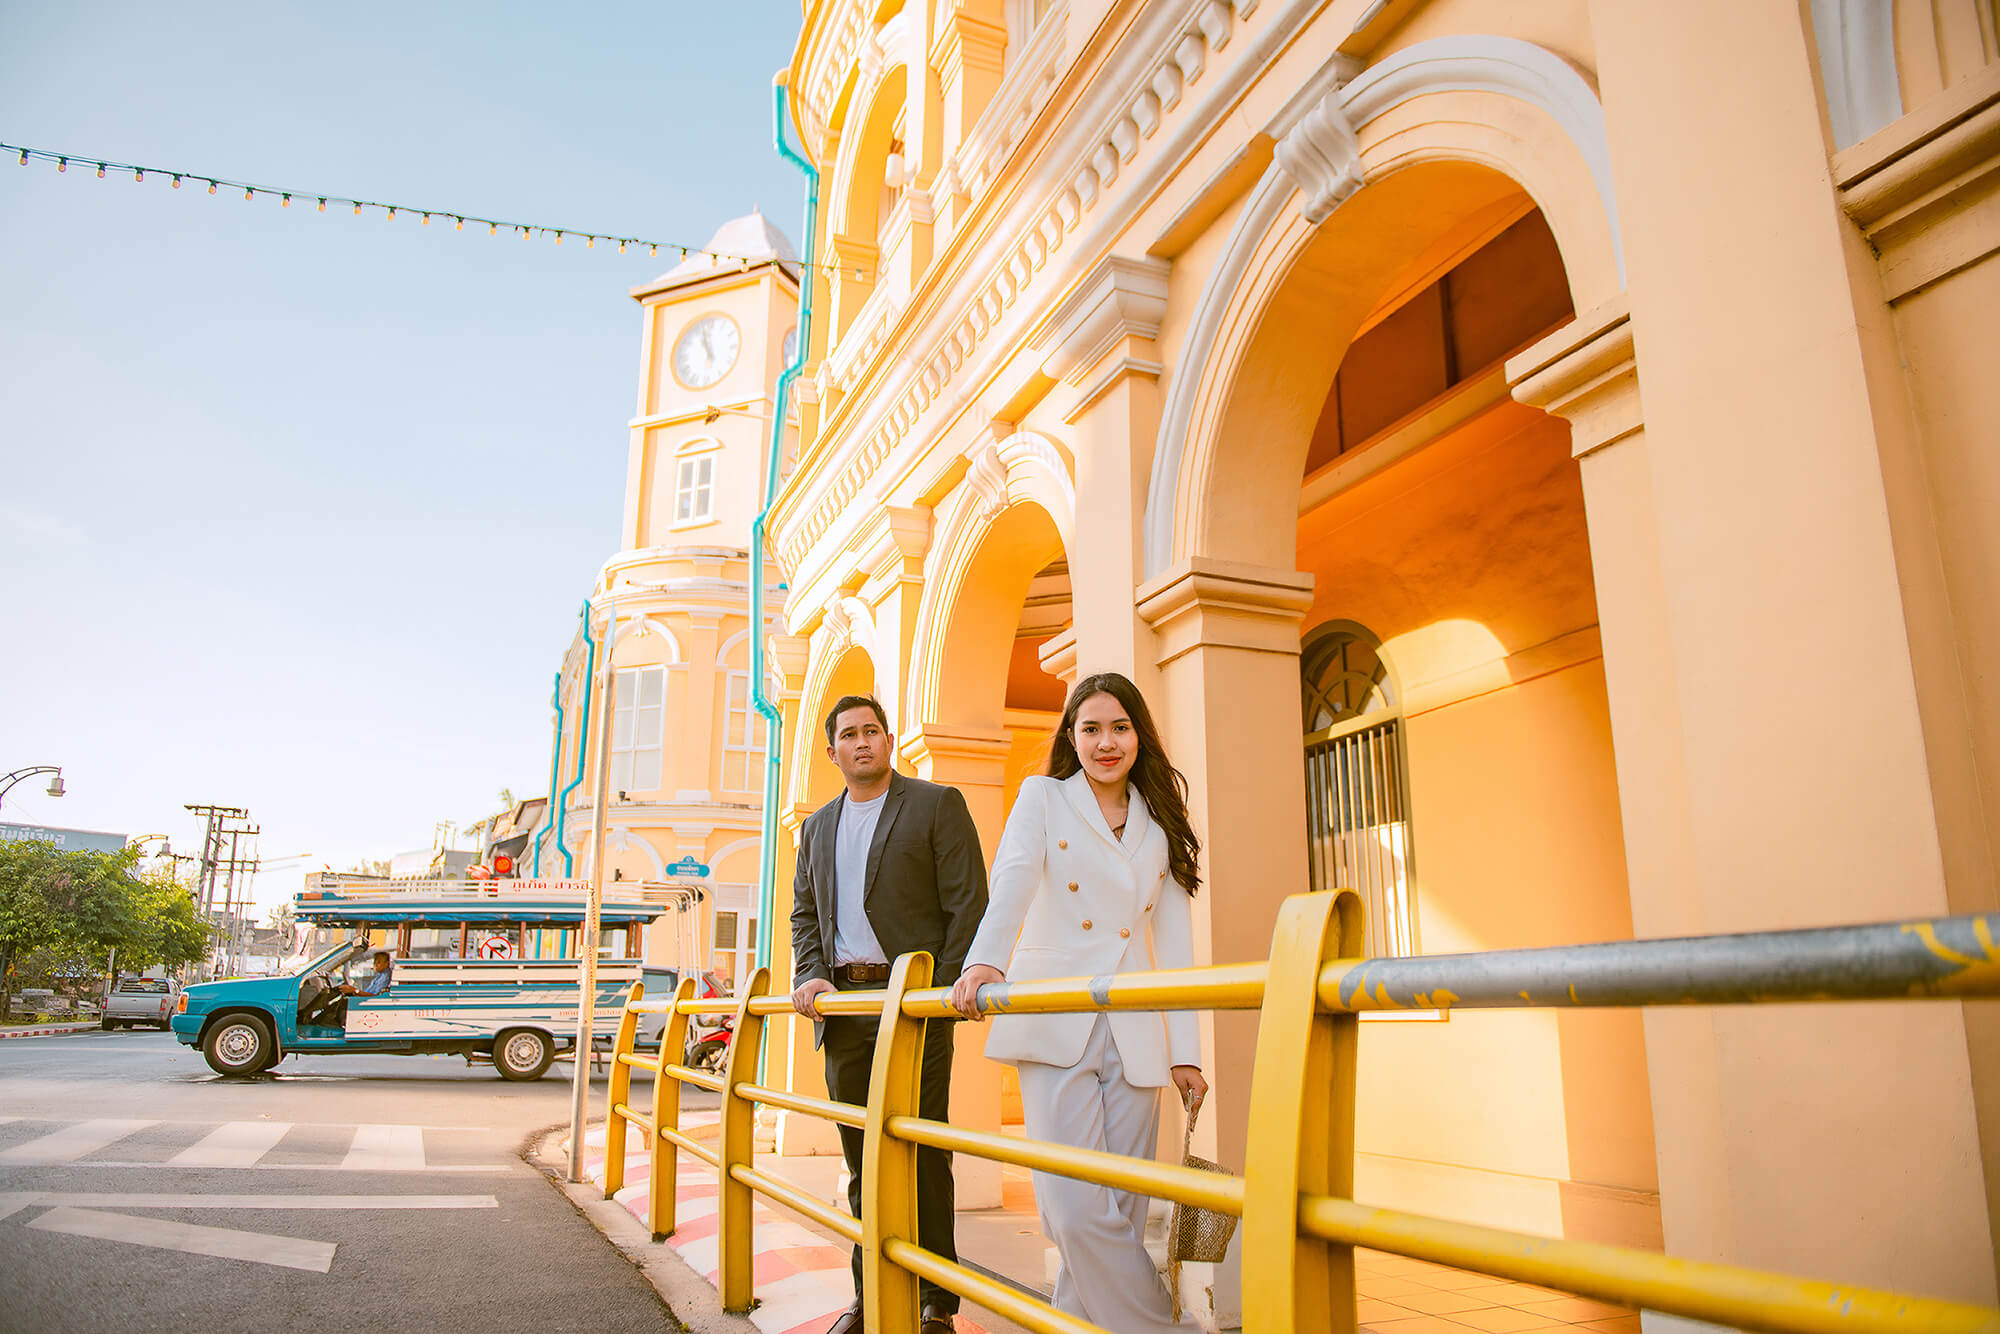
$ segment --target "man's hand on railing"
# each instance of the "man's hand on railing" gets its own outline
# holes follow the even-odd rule
[[[799,1014],[809,1019],[820,1019],[814,1008],[817,997],[837,990],[831,982],[821,979],[812,979],[803,983],[792,992],[792,1002],[795,1009]]]
[[[981,985],[1005,981],[1004,974],[993,966],[982,964],[973,964],[965,968],[961,973],[951,992],[950,1005],[967,1020],[982,1021],[986,1017],[977,1009],[977,990]]]

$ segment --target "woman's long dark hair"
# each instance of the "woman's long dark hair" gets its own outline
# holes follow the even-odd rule
[[[1074,687],[1051,745],[1046,775],[1061,781],[1083,769],[1072,737],[1080,705],[1099,693],[1112,696],[1124,708],[1136,731],[1140,749],[1127,780],[1137,788],[1154,820],[1161,826],[1167,838],[1169,871],[1191,897],[1200,884],[1197,864],[1200,848],[1187,813],[1187,781],[1168,760],[1150,711],[1136,685],[1120,673],[1108,672],[1085,677]]]

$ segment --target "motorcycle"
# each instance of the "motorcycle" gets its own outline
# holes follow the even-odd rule
[[[684,1062],[690,1068],[715,1073],[721,1072],[725,1064],[734,1029],[734,1015],[695,1015],[689,1017],[688,1034]]]

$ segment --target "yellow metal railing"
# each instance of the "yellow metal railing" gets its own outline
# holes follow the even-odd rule
[[[982,987],[979,1004],[988,1013],[1214,1009],[1259,1011],[1244,1172],[1239,1177],[956,1127],[917,1116],[924,1020],[951,1017],[947,990],[929,987],[933,960],[922,953],[898,958],[885,990],[822,995],[821,1016],[876,1017],[880,1025],[867,1107],[808,1097],[755,1083],[768,1017],[792,1012],[761,968],[733,1001],[694,1001],[689,977],[672,1001],[644,1001],[636,984],[617,1033],[609,1099],[604,1194],[622,1190],[628,1125],[637,1126],[652,1154],[645,1221],[657,1240],[673,1232],[677,1149],[719,1172],[719,1296],[726,1311],[753,1305],[752,1201],[760,1193],[861,1247],[868,1334],[916,1334],[919,1279],[927,1279],[1040,1334],[1105,1334],[1101,1329],[917,1245],[915,1149],[926,1146],[1058,1174],[1240,1217],[1245,1334],[1357,1330],[1353,1248],[1366,1247],[1639,1308],[1747,1329],[1817,1334],[1888,1330],[2000,1334],[2000,1310],[1694,1261],[1636,1248],[1554,1239],[1362,1205],[1352,1199],[1358,1013],[1364,1010],[1659,1005],[2000,995],[2000,914],[1907,923],[1402,959],[1355,958],[1364,936],[1360,897],[1342,891],[1294,896],[1281,905],[1268,962]],[[863,1130],[861,1220],[755,1167],[751,1132],[757,1103]],[[737,1026],[721,1078],[667,1060],[684,1049],[688,1015],[734,1013]],[[722,1094],[720,1141],[713,1151],[679,1129],[682,1084]],[[639,1015],[669,1013],[657,1059],[633,1050]],[[630,1106],[631,1069],[655,1071],[653,1107]]]

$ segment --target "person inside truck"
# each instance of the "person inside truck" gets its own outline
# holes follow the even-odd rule
[[[387,949],[377,949],[372,952],[372,970],[358,986],[344,983],[326,994],[326,1003],[315,1012],[303,1018],[305,1023],[344,1026],[347,1010],[347,998],[351,996],[370,996],[384,994],[393,980],[392,957]]]

